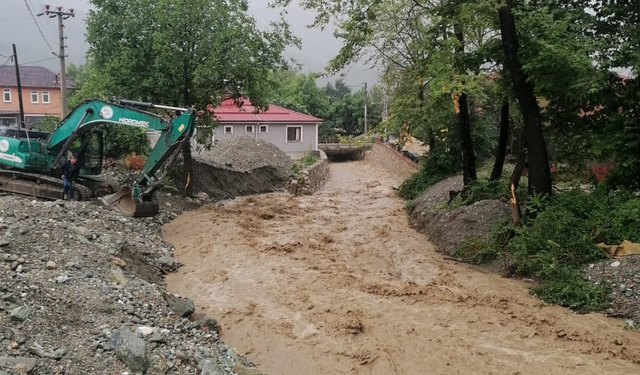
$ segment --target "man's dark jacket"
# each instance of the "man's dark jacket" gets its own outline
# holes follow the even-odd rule
[[[62,172],[68,181],[74,181],[78,178],[80,169],[78,164],[73,165],[69,162],[71,161],[66,161],[63,165],[61,169]]]

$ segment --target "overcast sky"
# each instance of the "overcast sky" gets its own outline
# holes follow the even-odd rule
[[[0,54],[6,56],[11,54],[11,44],[16,43],[20,64],[43,65],[57,72],[59,71],[59,60],[52,55],[51,48],[58,50],[58,41],[57,20],[45,17],[35,17],[45,38],[41,36],[28,10],[24,0],[0,0],[4,8],[0,15]],[[302,65],[305,71],[323,71],[327,61],[339,51],[342,42],[334,38],[330,29],[322,31],[305,27],[313,21],[314,13],[292,6],[287,17],[295,34],[302,39],[303,50],[289,49],[286,56],[295,58]],[[41,11],[45,3],[49,2],[54,7],[60,5],[66,9],[74,8],[77,16],[65,21],[65,33],[67,37],[67,61],[77,64],[83,63],[87,47],[84,36],[86,29],[85,20],[88,14],[89,0],[25,0],[35,16]],[[267,8],[268,0],[250,0],[250,12],[256,19],[260,28],[267,28],[270,21],[279,19],[279,11]],[[377,81],[378,74],[360,65],[356,65],[347,71],[345,81],[355,89],[360,88],[366,81],[371,85]],[[0,65],[4,64],[6,58],[0,56]],[[44,39],[48,41],[50,48]]]

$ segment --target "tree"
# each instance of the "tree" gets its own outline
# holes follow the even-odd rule
[[[270,31],[259,31],[253,18],[248,15],[247,0],[91,0],[93,7],[87,19],[88,56],[93,64],[93,79],[101,82],[96,90],[111,95],[151,102],[167,103],[175,106],[205,108],[209,105],[218,105],[225,93],[225,80],[230,80],[234,88],[241,87],[234,96],[248,95],[257,108],[266,108],[266,95],[275,84],[269,77],[272,70],[288,66],[282,55],[285,47],[298,43],[285,22],[273,23]],[[209,116],[199,116],[205,128],[198,134],[206,138],[215,124]],[[188,174],[191,167],[190,147],[183,147],[185,168]]]

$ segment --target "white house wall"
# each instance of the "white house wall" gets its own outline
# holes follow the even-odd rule
[[[259,124],[255,123],[221,123],[214,129],[214,140],[221,141],[236,136],[252,136],[272,143],[293,157],[303,156],[306,151],[318,151],[318,134],[317,132],[319,124],[267,124],[263,123]],[[302,138],[301,142],[287,142],[287,127],[297,126],[302,127]],[[244,132],[247,125],[254,126],[254,134]],[[259,133],[259,126],[267,126],[267,133]],[[225,127],[232,127],[233,134],[224,134]]]

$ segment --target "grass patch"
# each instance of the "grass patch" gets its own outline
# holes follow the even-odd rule
[[[476,180],[470,185],[460,194],[449,203],[448,207],[452,209],[464,206],[467,206],[483,200],[488,200],[511,199],[511,194],[509,184],[509,179],[503,179],[496,181]],[[526,197],[527,189],[527,181],[526,177],[522,179],[516,193],[522,202]]]
[[[312,154],[307,154],[301,162],[304,167],[308,167],[314,164],[318,159]]]
[[[298,161],[294,161],[291,166],[291,173],[295,175],[296,174],[300,172],[302,170],[309,167],[315,163],[318,159],[317,157],[316,157],[312,154],[307,154],[304,158]]]

